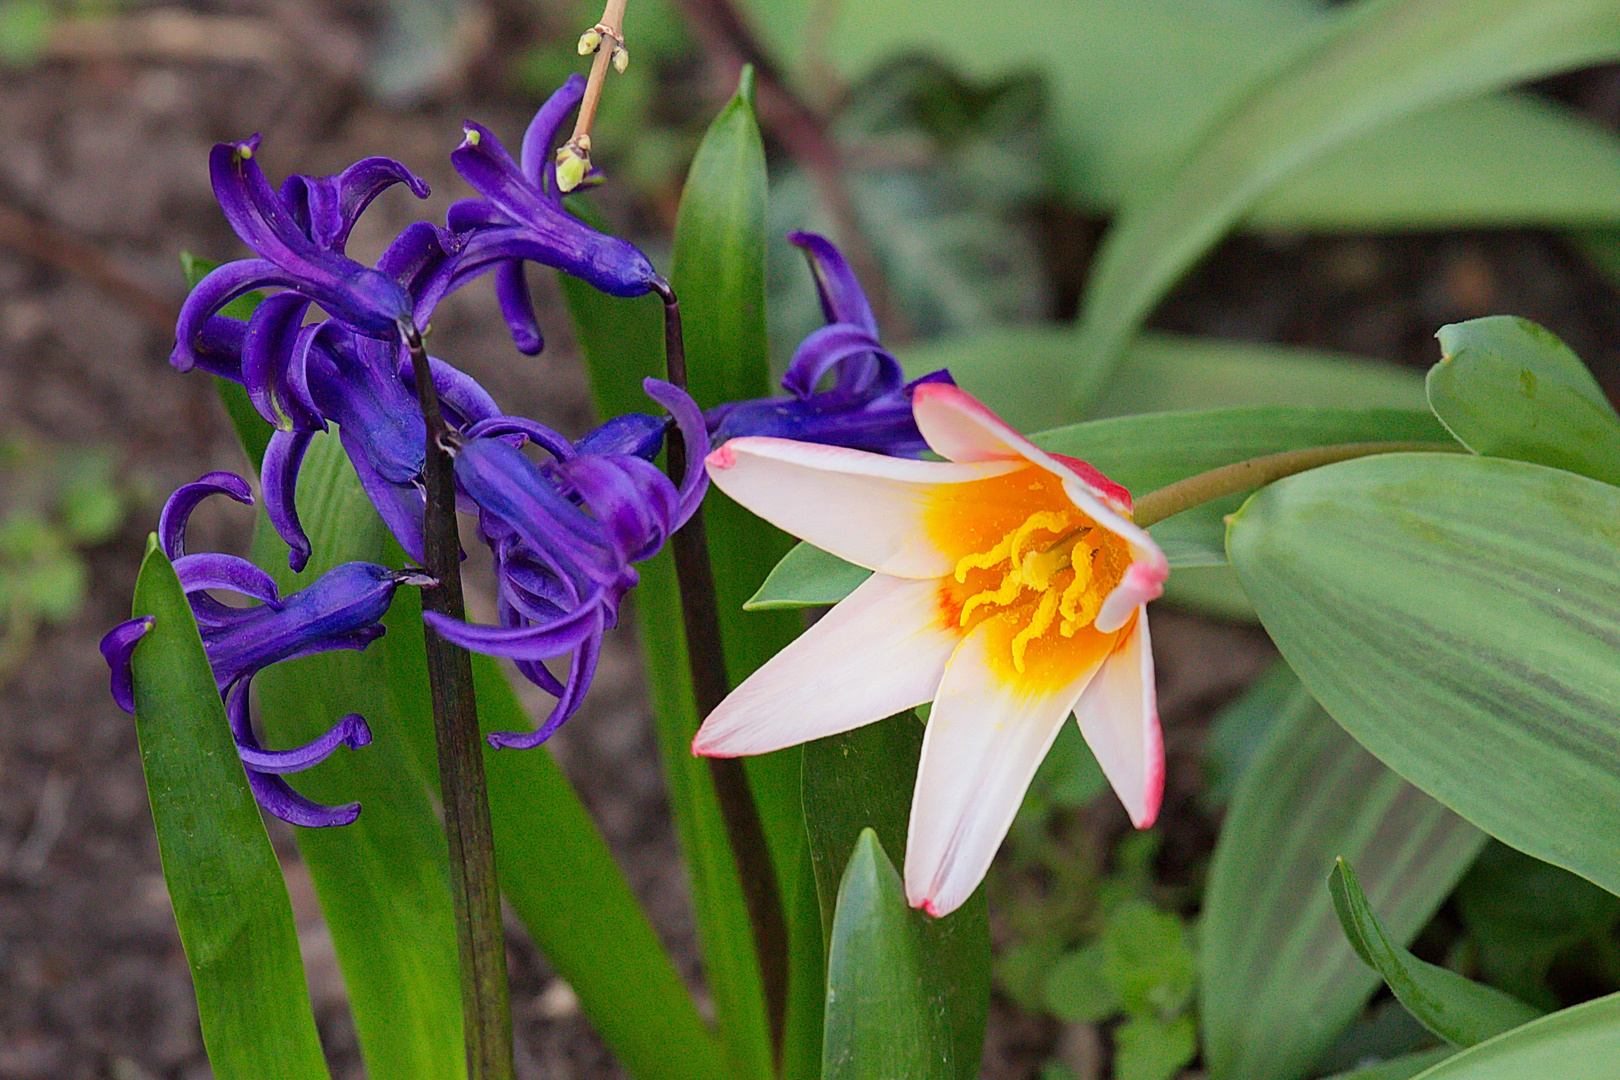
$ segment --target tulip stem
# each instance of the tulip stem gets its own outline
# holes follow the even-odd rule
[[[749,913],[775,1059],[780,1060],[786,1007],[788,938],[774,868],[770,861],[766,837],[741,758],[711,758],[707,760]],[[700,719],[717,707],[730,689],[719,622],[717,600],[701,506],[671,539],[696,707]],[[666,369],[668,381],[684,390],[688,382],[678,298],[668,284],[661,281],[654,286],[665,302]],[[686,468],[686,447],[677,426],[669,426],[667,463],[670,476],[679,484]]]
[[[1220,467],[1173,483],[1149,493],[1136,500],[1133,518],[1136,524],[1144,528],[1197,506],[1230,495],[1252,490],[1294,474],[1341,461],[1378,454],[1425,451],[1462,451],[1458,445],[1427,442],[1363,442],[1297,449],[1254,458]]]
[[[511,1080],[514,1074],[511,1018],[492,828],[469,653],[424,625],[425,642],[458,941],[468,1080]],[[421,338],[414,326],[404,326],[401,331],[411,357],[414,382],[426,424],[424,563],[436,584],[422,590],[422,608],[462,621],[465,617],[449,429],[442,412]]]

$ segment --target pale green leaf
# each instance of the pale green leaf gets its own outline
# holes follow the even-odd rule
[[[1550,1015],[1457,1054],[1418,1076],[1420,1080],[1525,1080],[1532,1077],[1550,1080],[1613,1080],[1616,1060],[1620,1058],[1620,993],[1590,1001]]]
[[[755,593],[743,606],[748,611],[830,605],[844,598],[870,575],[870,571],[846,562],[805,542],[800,542],[781,559]]]
[[[1478,831],[1390,771],[1337,726],[1296,680],[1290,694],[1280,694],[1283,668],[1252,692],[1273,702],[1278,716],[1239,784],[1218,840],[1208,880],[1200,939],[1200,994],[1206,1063],[1214,1080],[1292,1080],[1302,1077],[1362,1007],[1378,983],[1377,975],[1362,965],[1341,932],[1323,881],[1336,856],[1351,856],[1369,869],[1368,888],[1391,936],[1404,944],[1429,919],[1485,840]]]
[[[1405,454],[1358,459],[1294,476],[1261,491],[1232,519],[1228,552],[1263,622],[1290,664],[1339,722],[1393,768],[1488,832],[1524,851],[1582,875],[1613,892],[1620,891],[1620,859],[1612,845],[1592,842],[1620,827],[1620,748],[1613,739],[1614,703],[1620,699],[1620,562],[1620,490],[1597,481],[1522,462],[1457,455]]]
[[[1620,483],[1620,419],[1584,363],[1555,336],[1529,320],[1508,316],[1494,316],[1442,327],[1438,334],[1444,358],[1427,375],[1427,391],[1431,407],[1457,439],[1476,453],[1549,465],[1612,483]]]

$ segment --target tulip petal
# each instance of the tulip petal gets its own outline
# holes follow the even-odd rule
[[[1162,736],[1157,710],[1153,663],[1145,607],[1135,610],[1136,626],[1122,638],[1074,706],[1080,729],[1103,771],[1137,828],[1147,828],[1156,820],[1162,797],[1164,774]]]
[[[1069,683],[1039,693],[1006,684],[992,661],[992,623],[983,623],[965,638],[951,659],[934,702],[922,748],[909,825],[904,873],[908,902],[934,916],[946,915],[966,901],[981,881],[1012,822],[1032,778],[1076,700],[1097,671],[1095,664],[1082,668]]]
[[[906,578],[937,578],[954,571],[956,558],[940,549],[931,537],[926,518],[940,485],[981,480],[1025,467],[1023,459],[956,464],[907,460],[832,446],[765,437],[733,439],[707,457],[710,479],[725,493],[767,521],[847,561],[881,573]]]
[[[695,754],[726,757],[763,753],[863,726],[931,699],[960,638],[937,618],[937,582],[874,576],[743,682],[707,717],[692,743]]]

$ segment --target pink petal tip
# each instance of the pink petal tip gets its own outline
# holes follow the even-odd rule
[[[710,453],[705,460],[706,465],[711,469],[725,470],[734,466],[736,462],[735,453],[728,443],[717,448]]]

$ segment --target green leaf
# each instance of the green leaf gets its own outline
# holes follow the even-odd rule
[[[300,1080],[328,1076],[312,1017],[291,907],[282,875],[248,786],[192,613],[176,575],[152,536],[137,583],[132,612],[154,617],[153,627],[134,651],[133,668],[137,729],[166,883],[192,976],[204,1040],[214,1074],[222,1080],[257,1080],[271,1076]]]
[[[861,830],[839,888],[829,945],[822,1080],[886,1080],[893,1077],[947,1080],[973,1071],[956,1069],[949,1026],[937,1000],[923,988],[927,965],[915,932],[915,914],[907,905],[901,880],[872,828]]]
[[[1170,1020],[1184,1011],[1192,1000],[1197,974],[1196,964],[1182,919],[1141,900],[1130,900],[1120,905],[1110,915],[1101,935],[1103,976],[1115,988],[1122,1010],[1133,1016],[1148,1016]]]
[[[898,53],[923,53],[944,58],[983,81],[1039,65],[1052,99],[1059,181],[1072,201],[1101,212],[1114,209],[1149,179],[1164,175],[1187,147],[1254,79],[1275,70],[1320,29],[1344,20],[1344,12],[1309,0],[1248,0],[1198,5],[1132,0],[1032,0],[1019,8],[1018,25],[1041,27],[1036,49],[1000,7],[963,0],[892,0],[881,5],[842,5],[829,32],[822,9],[804,0],[751,0],[755,25],[813,85],[825,84],[813,64],[830,64],[848,81]],[[1270,228],[1382,228],[1524,221],[1615,220],[1614,142],[1589,121],[1525,95],[1507,94],[1432,107],[1353,137],[1284,180],[1249,212],[1249,220]]]
[[[1523,1080],[1528,1077],[1546,1077],[1550,1080],[1610,1080],[1614,1074],[1616,1057],[1620,1055],[1620,993],[1590,1001],[1552,1014],[1455,1055],[1419,1075],[1421,1080]]]
[[[928,343],[896,350],[911,378],[945,367],[956,381],[1020,431],[1043,430],[1091,417],[1243,405],[1286,405],[1327,408],[1384,408],[1417,410],[1425,407],[1421,376],[1408,369],[1357,357],[1275,345],[1256,345],[1151,333],[1129,343],[1115,380],[1101,396],[1081,409],[1051,389],[1069,379],[1083,361],[1070,329],[1047,326],[1000,328],[947,336]]]
[[[1213,1080],[1292,1080],[1302,1076],[1360,1010],[1378,983],[1377,975],[1361,964],[1340,931],[1323,880],[1337,855],[1350,856],[1369,869],[1368,889],[1392,939],[1404,944],[1429,919],[1485,840],[1478,831],[1390,771],[1337,726],[1296,680],[1290,695],[1279,694],[1280,671],[1251,691],[1277,703],[1274,724],[1241,780],[1217,842],[1206,891],[1200,939],[1200,1006],[1203,1014],[1205,1059]]]
[[[1541,1012],[1486,984],[1474,982],[1453,971],[1420,960],[1405,949],[1390,942],[1361,889],[1354,872],[1346,860],[1339,857],[1329,875],[1328,883],[1333,903],[1347,938],[1363,962],[1378,972],[1404,1006],[1433,1033],[1457,1047],[1468,1047],[1537,1018]]]
[[[1369,0],[1338,19],[1252,85],[1163,177],[1127,202],[1096,258],[1078,328],[1077,351],[1095,364],[1070,385],[1073,399],[1084,402],[1101,386],[1124,346],[1175,281],[1265,196],[1313,159],[1363,133],[1431,106],[1620,53],[1620,29],[1607,0],[1572,0],[1552,8],[1535,0],[1486,0],[1464,5],[1451,0]]]
[[[1122,1010],[1120,998],[1113,984],[1104,974],[1104,951],[1101,942],[1093,942],[1062,957],[1047,971],[1042,988],[1042,1005],[1060,1019],[1069,1022],[1099,1022]]]
[[[1188,1015],[1168,1020],[1148,1015],[1132,1015],[1115,1032],[1116,1050],[1114,1074],[1117,1080],[1170,1080],[1195,1056],[1197,1049],[1195,1020]]]
[[[692,395],[703,407],[770,394],[764,287],[766,180],[763,144],[754,114],[752,69],[744,69],[735,95],[710,126],[689,171],[676,223],[671,280],[684,308],[686,354]],[[743,607],[792,540],[716,492],[706,499],[704,508],[728,673],[735,684],[796,638],[803,622],[791,612],[744,612]],[[804,829],[798,793],[798,750],[748,758],[746,767],[776,872],[779,893],[790,916],[804,852]],[[754,1069],[770,1072],[771,1056],[758,975],[742,922],[716,916],[712,922],[701,920],[707,949],[710,937],[723,934],[744,940],[736,970],[707,968],[716,999],[737,1037],[732,1049]],[[811,1040],[818,1032],[819,996],[792,998],[786,1027]],[[801,958],[820,957],[821,949],[803,939],[816,928],[789,917],[790,953]],[[681,738],[681,753],[688,753],[690,729]],[[800,1051],[792,1060],[808,1061],[816,1055]],[[798,981],[805,993],[813,984]]]
[[[1620,419],[1586,366],[1556,336],[1529,320],[1508,316],[1495,316],[1442,327],[1438,334],[1444,356],[1426,377],[1430,406],[1459,441],[1481,455],[1517,459],[1561,468],[1613,484],[1620,483]]]
[[[1456,455],[1402,454],[1360,459],[1288,478],[1256,494],[1234,518],[1227,541],[1232,560],[1269,633],[1307,686],[1356,738],[1405,777],[1488,832],[1520,849],[1620,893],[1620,857],[1611,846],[1591,842],[1620,825],[1620,751],[1612,737],[1615,701],[1620,700],[1620,671],[1614,661],[1620,637],[1620,490],[1562,471],[1514,461]]]
[[[402,588],[384,622],[389,632],[362,653],[335,653],[273,668],[261,675],[261,714],[268,727],[280,713],[322,727],[336,715],[333,686],[355,696],[340,707],[360,710],[380,736],[362,751],[335,756],[297,781],[301,789],[335,800],[358,798],[364,806],[360,820],[343,830],[303,831],[299,836],[334,934],[371,1070],[378,1075],[447,1076],[461,1073],[461,1020],[443,831],[427,795],[427,783],[437,786],[437,766],[418,593]],[[590,817],[547,750],[484,752],[502,891],[553,968],[575,990],[585,1011],[627,1071],[636,1076],[698,1080],[712,1076],[722,1055]],[[368,503],[336,439],[318,436],[309,449],[300,478],[299,502],[314,549],[310,571],[353,558],[401,566],[405,559]],[[533,726],[494,659],[472,657],[482,730],[523,730]],[[267,565],[286,584],[284,550],[261,525],[261,546],[279,553]],[[425,1014],[411,1026],[402,1019],[414,1011]]]
[[[835,604],[870,576],[870,571],[846,562],[806,542],[800,542],[791,549],[772,570],[755,594],[743,606],[748,611],[802,608]]]
[[[803,756],[803,795],[810,848],[823,920],[829,940],[836,934],[834,914],[841,868],[852,859],[863,830],[875,830],[879,843],[903,860],[910,808],[925,727],[910,711],[845,733],[807,743]],[[990,949],[987,906],[982,887],[953,913],[937,920],[913,911],[909,917],[924,968],[915,985],[949,1026],[955,1074],[964,1080],[977,1076],[989,1004]]]
[[[1332,1075],[1328,1080],[1409,1080],[1457,1053],[1454,1049],[1447,1047],[1410,1053],[1383,1062]]]

